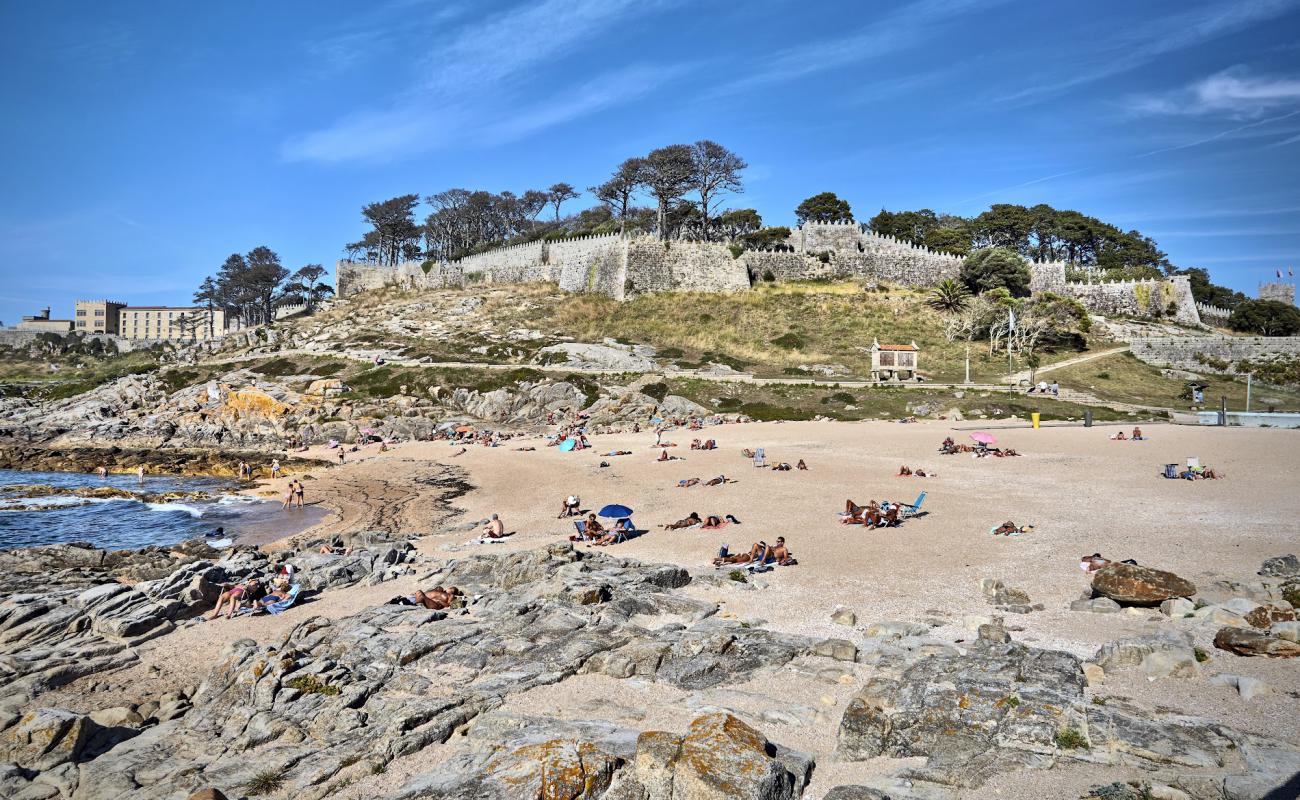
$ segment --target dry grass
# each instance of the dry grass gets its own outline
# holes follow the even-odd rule
[[[1105,400],[1179,408],[1190,408],[1190,400],[1187,394],[1187,380],[1165,377],[1159,368],[1143,363],[1130,353],[1122,353],[1053,371],[1049,375],[1064,387],[1085,391]],[[1245,381],[1225,376],[1209,376],[1203,381],[1209,384],[1204,393],[1207,407],[1217,408],[1220,397],[1226,397],[1230,410],[1241,410],[1245,408],[1246,390]],[[1271,404],[1278,410],[1300,410],[1300,394],[1293,390],[1264,385],[1256,381],[1252,391],[1252,410],[1267,410]]]

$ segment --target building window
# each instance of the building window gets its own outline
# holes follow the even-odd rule
[[[94,313],[95,317],[103,317],[105,313],[103,309],[96,309]]]
[[[86,323],[84,320],[80,320],[78,321],[77,322],[77,326],[80,327],[86,327]]]
[[[83,309],[79,309],[76,311],[76,315],[80,317],[82,316],[86,316],[86,311]]]

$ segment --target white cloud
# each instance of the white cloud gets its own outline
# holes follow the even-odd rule
[[[1145,26],[1119,26],[1120,33],[1106,41],[1081,35],[1076,38],[1083,44],[1077,53],[1057,53],[1048,64],[1056,64],[1061,78],[1054,80],[1049,78],[1035,85],[1000,98],[1001,103],[1027,104],[1060,94],[1078,86],[1128,72],[1168,54],[1200,45],[1296,10],[1296,0],[1237,0],[1230,3],[1211,3],[1177,14],[1154,20]]]
[[[1134,97],[1130,102],[1131,107],[1137,112],[1153,114],[1217,115],[1238,118],[1255,118],[1276,110],[1300,106],[1300,77],[1252,75],[1246,67],[1238,65],[1201,79],[1184,88],[1167,93]]]

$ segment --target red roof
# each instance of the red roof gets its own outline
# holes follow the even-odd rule
[[[916,351],[919,349],[911,345],[880,345],[878,349],[888,351]]]

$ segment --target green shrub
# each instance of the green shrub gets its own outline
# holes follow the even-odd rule
[[[771,340],[771,344],[784,349],[790,350],[803,349],[806,345],[806,339],[802,336],[793,332],[789,332]]]
[[[1059,748],[1066,749],[1086,749],[1089,744],[1085,736],[1079,731],[1073,728],[1063,728],[1056,734],[1055,741]]]
[[[1210,656],[1208,652],[1199,647],[1194,647],[1193,649],[1195,660],[1199,663],[1203,663],[1210,660]]]
[[[283,784],[283,777],[279,772],[272,770],[265,770],[254,775],[244,787],[244,791],[251,795],[262,795],[269,794],[277,790]]]
[[[669,388],[667,384],[662,382],[656,382],[642,387],[641,392],[653,398],[657,401],[662,402],[669,392]]]
[[[337,696],[342,690],[338,687],[321,681],[318,676],[311,674],[306,675],[300,675],[285,681],[284,685],[308,694],[319,694],[329,696]]]
[[[728,577],[731,580],[740,583],[747,583],[747,577],[744,570],[734,569],[729,572]]]
[[[1103,371],[1096,374],[1095,378],[1106,380],[1110,379],[1111,375],[1107,372]]]
[[[1300,582],[1291,582],[1283,586],[1282,591],[1283,599],[1295,608],[1300,608]]]
[[[776,281],[776,277],[771,269],[767,269],[763,271],[762,277],[763,281],[771,283]]]
[[[737,259],[744,253],[744,249],[740,244],[732,244],[728,245],[728,250],[732,253],[733,259]]]
[[[775,421],[779,420],[798,421],[810,420],[815,415],[810,411],[791,407],[779,406],[765,402],[751,402],[742,404],[740,411],[756,421]]]
[[[739,408],[742,402],[737,398],[732,397],[725,397],[716,399],[715,406],[720,410],[727,410]]]

